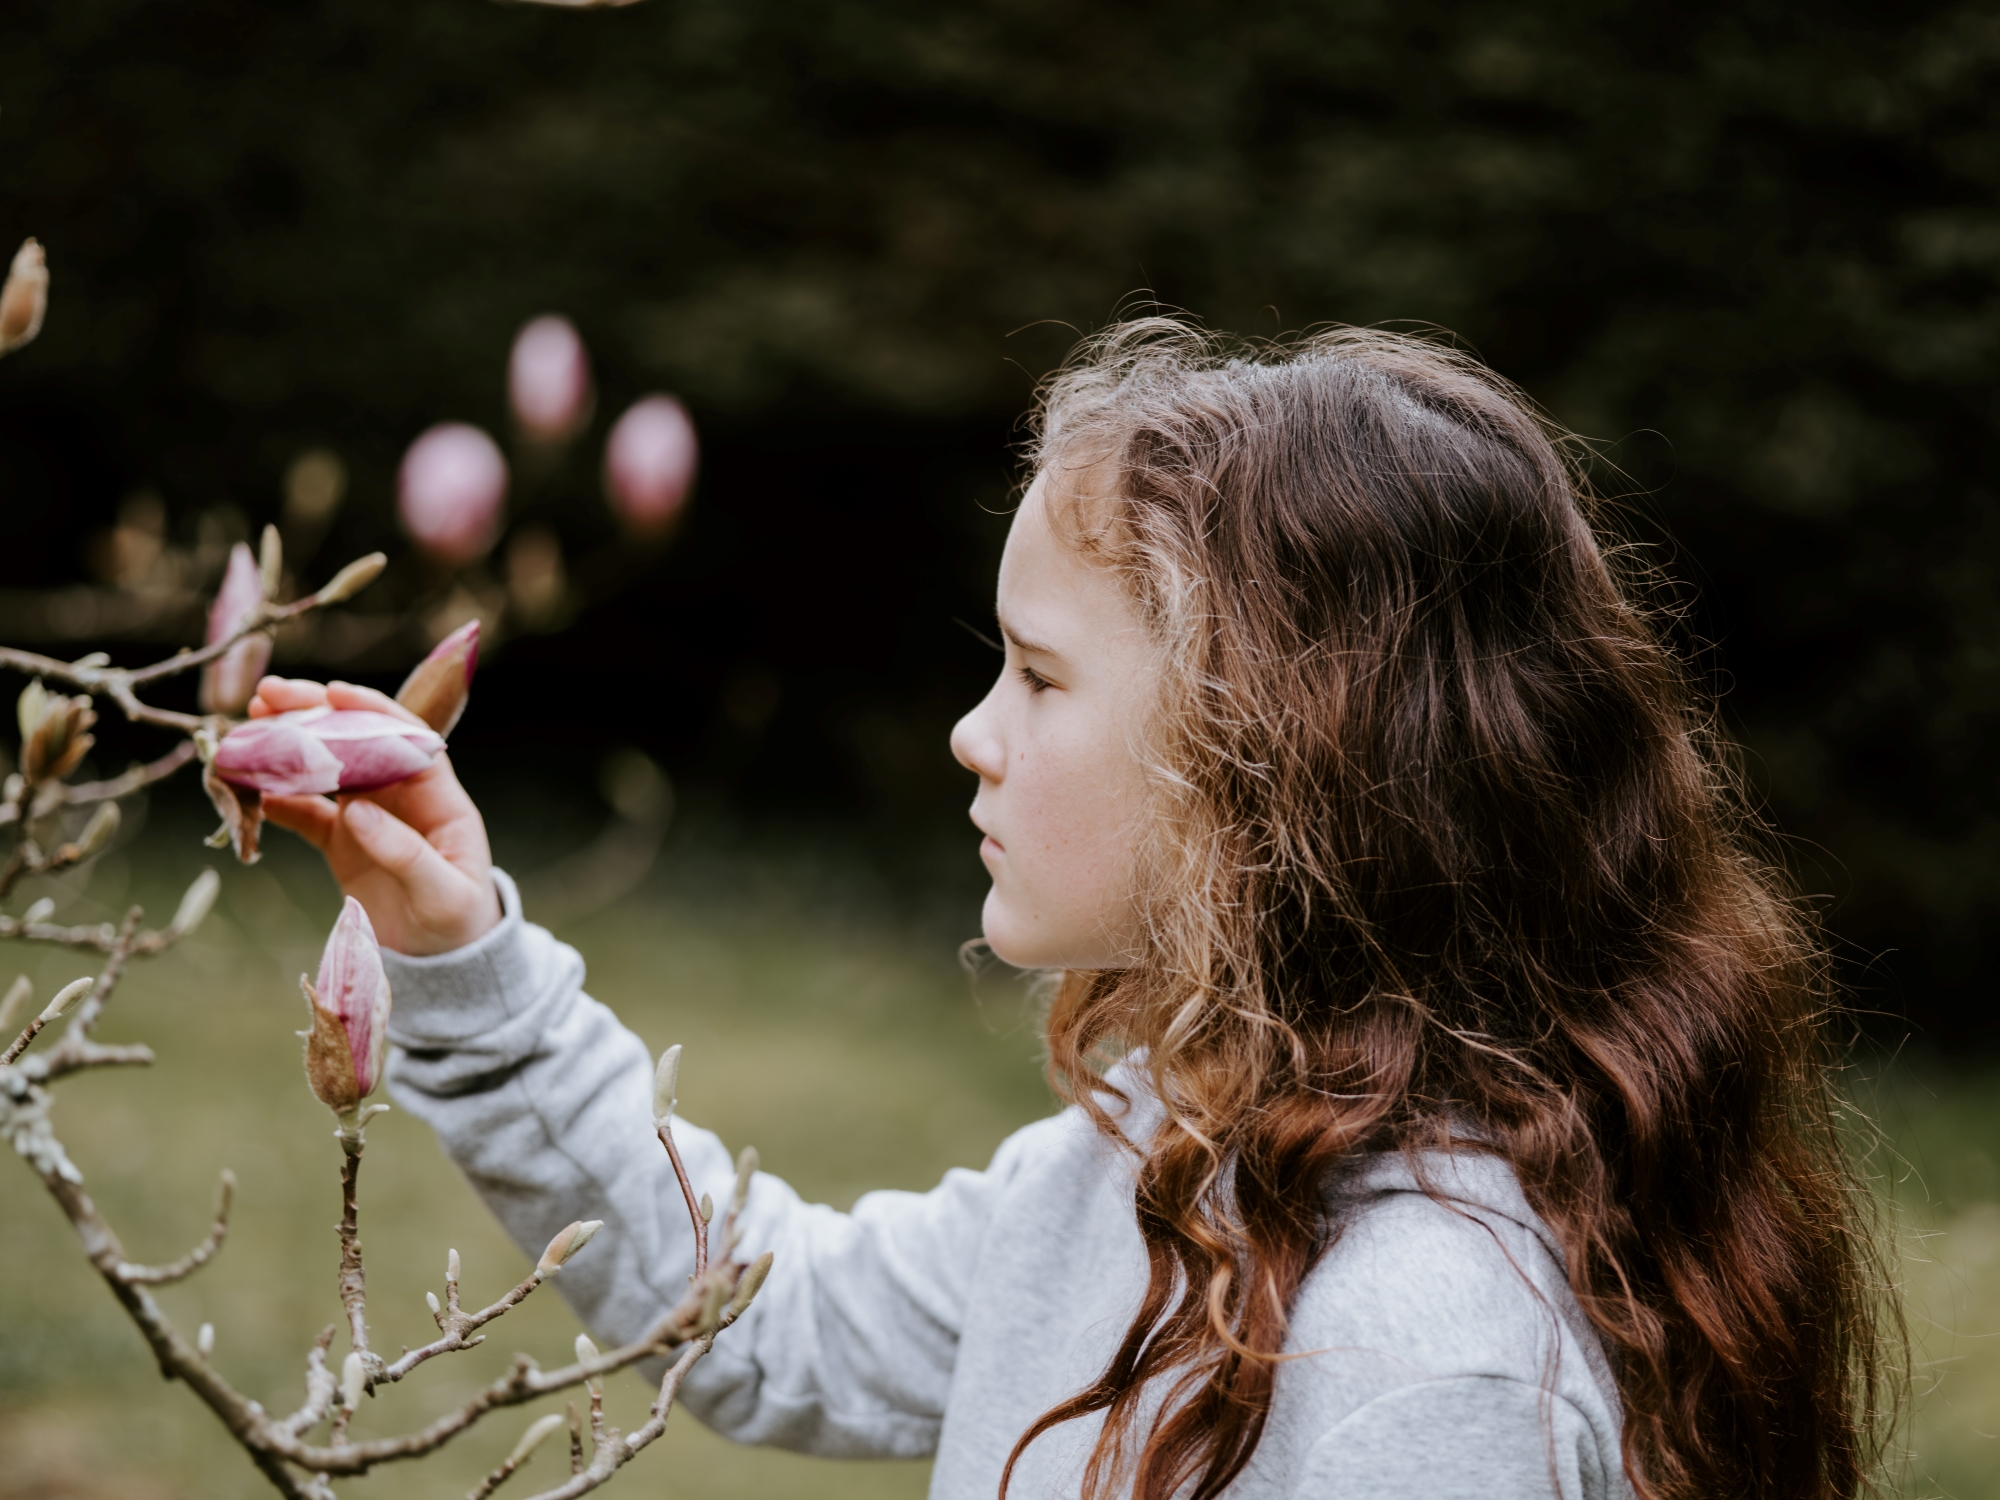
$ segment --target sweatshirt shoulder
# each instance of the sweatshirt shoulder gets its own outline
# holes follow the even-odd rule
[[[1301,1287],[1294,1313],[1294,1346],[1301,1348],[1336,1347],[1370,1351],[1416,1378],[1491,1376],[1539,1383],[1548,1360],[1589,1333],[1569,1290],[1558,1247],[1527,1205],[1509,1164],[1488,1154],[1455,1154],[1411,1163],[1400,1157],[1381,1158],[1355,1172],[1334,1199],[1334,1234],[1325,1254]]]

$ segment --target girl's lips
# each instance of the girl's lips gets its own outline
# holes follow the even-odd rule
[[[1002,855],[1004,850],[997,840],[990,835],[986,835],[983,839],[979,851],[982,857]]]

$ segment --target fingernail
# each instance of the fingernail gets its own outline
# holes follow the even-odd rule
[[[383,816],[382,810],[373,803],[363,799],[357,799],[347,803],[344,812],[350,825],[364,829],[379,826]]]

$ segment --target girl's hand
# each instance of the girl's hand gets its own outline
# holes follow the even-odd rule
[[[499,923],[503,912],[491,877],[490,848],[479,811],[457,780],[446,755],[440,754],[424,772],[369,792],[322,796],[264,797],[262,805],[268,820],[303,837],[323,854],[343,891],[361,902],[383,947],[414,956],[442,953],[474,941]],[[378,691],[354,685],[265,677],[248,708],[251,718],[319,706],[372,710],[420,723],[414,715]]]

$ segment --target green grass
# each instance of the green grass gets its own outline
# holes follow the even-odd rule
[[[683,848],[640,892],[563,932],[590,960],[592,989],[653,1046],[686,1044],[681,1107],[817,1198],[843,1205],[871,1186],[928,1187],[948,1165],[982,1163],[1008,1130],[1047,1111],[1029,1005],[1003,985],[976,999],[951,947],[973,913],[954,897],[922,924],[900,920],[860,866],[742,850],[724,855]],[[79,1077],[60,1086],[56,1123],[134,1258],[169,1259],[204,1232],[215,1172],[227,1165],[240,1177],[236,1223],[219,1261],[162,1298],[185,1331],[212,1320],[220,1366],[239,1387],[281,1410],[299,1400],[303,1350],[335,1312],[336,1147],[298,1069],[299,973],[312,967],[337,901],[324,873],[283,841],[260,867],[225,870],[224,898],[198,938],[132,973],[101,1030],[107,1040],[146,1040],[160,1055],[155,1069]],[[12,1159],[0,1163],[0,1499],[232,1500],[269,1491],[188,1391],[162,1381],[38,1184]],[[1893,1185],[1919,1370],[1907,1494],[2000,1497],[2000,1068],[1904,1067],[1886,1075],[1872,1105],[1900,1162]],[[373,1326],[387,1348],[428,1336],[423,1290],[438,1286],[448,1245],[463,1253],[469,1299],[503,1290],[527,1268],[420,1125],[394,1113],[371,1125],[363,1198]],[[729,1446],[683,1416],[618,1484],[636,1493],[717,1500],[922,1495],[927,1465],[822,1462]],[[458,1401],[523,1349],[547,1363],[564,1359],[577,1327],[558,1298],[544,1292],[496,1326],[486,1349],[434,1362],[364,1412],[362,1430],[405,1428]],[[88,921],[137,898],[162,915],[207,856],[191,839],[161,829],[60,888],[65,917]],[[383,1470],[343,1492],[383,1500],[461,1495],[510,1444],[530,1413],[503,1415],[431,1463]],[[648,1389],[629,1378],[611,1383],[612,1418],[627,1428],[642,1420]],[[42,996],[84,967],[62,954],[26,953]],[[551,1481],[559,1465],[547,1456],[514,1486]]]

